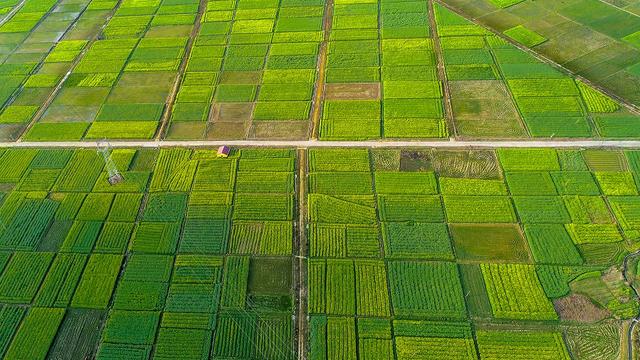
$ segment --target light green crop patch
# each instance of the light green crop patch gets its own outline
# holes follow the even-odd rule
[[[548,320],[557,320],[557,315],[552,304],[546,296],[535,271],[534,265],[508,264],[481,264],[482,272],[493,313],[496,318],[515,319]]]
[[[587,107],[590,112],[599,113],[609,113],[616,112],[620,108],[619,104],[608,96],[580,81],[577,82],[578,87]]]
[[[13,124],[18,123],[24,123],[30,120],[35,113],[37,112],[38,108],[37,106],[27,106],[15,105],[7,106],[0,116],[0,122],[5,124],[9,123]]]
[[[638,48],[640,48],[640,31],[637,31],[622,38],[625,42],[629,43],[634,46]]]
[[[578,245],[585,244],[600,244],[620,242],[624,240],[615,224],[567,224],[565,227],[574,243]]]
[[[25,82],[24,87],[29,88],[40,88],[55,87],[58,82],[61,78],[59,75],[53,74],[54,75],[48,74],[35,74],[30,76],[26,83]]]
[[[96,139],[105,138],[132,139],[148,139],[152,138],[157,127],[158,123],[154,121],[104,121],[102,122],[97,122],[92,124],[86,135],[87,138]]]
[[[79,140],[80,140],[85,133],[89,125],[88,123],[78,122],[72,122],[68,123],[36,123],[24,136],[24,140],[35,141]]]
[[[446,122],[442,119],[410,118],[387,118],[384,122],[384,137],[389,138],[444,138],[448,136]]]
[[[519,42],[528,47],[532,47],[543,43],[547,41],[548,39],[541,35],[521,25],[512,28],[504,31],[503,33],[513,39]]]
[[[498,7],[502,8],[506,8],[522,2],[525,0],[489,0],[491,3]]]

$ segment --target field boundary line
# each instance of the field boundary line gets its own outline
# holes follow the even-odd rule
[[[328,141],[306,140],[192,140],[128,141],[110,140],[111,148],[159,148],[182,147],[194,148],[203,147],[216,147],[224,145],[239,147],[262,147],[307,148],[450,148],[454,149],[533,148],[599,148],[640,149],[640,140],[577,140],[573,141],[551,140],[514,140],[486,141],[458,140],[450,139],[449,141],[443,140],[417,141],[397,141],[381,140],[359,141]],[[0,142],[0,148],[96,148],[101,141],[33,142],[26,142]]]
[[[187,65],[189,61],[196,38],[199,35],[203,18],[207,8],[208,0],[200,0],[198,11],[193,28],[188,38],[182,60],[177,71],[177,75],[170,93],[166,99],[164,111],[161,117],[159,126],[153,139],[159,139],[165,137],[168,130],[168,126],[173,110],[177,96],[177,94],[182,84],[182,80],[186,71]]]
[[[22,0],[22,1],[12,8],[12,10],[7,13],[5,17],[1,20],[0,21],[0,26],[4,25],[7,22],[12,19],[17,12],[21,10],[27,1],[28,0]]]
[[[477,18],[471,17],[457,8],[449,4],[442,0],[431,0],[477,25],[519,49],[531,55],[540,61],[580,81],[612,98],[634,114],[636,115],[640,115],[640,106],[637,105],[627,100],[598,84],[576,73],[571,70],[540,53],[519,43],[500,32],[479,21]]]
[[[295,270],[297,293],[296,335],[297,339],[297,360],[307,360],[308,317],[307,310],[307,298],[308,294],[306,257],[308,252],[307,247],[306,225],[307,223],[307,180],[308,168],[307,151],[304,149],[297,149],[297,174],[296,185],[298,188],[297,214],[298,218],[297,229],[296,249],[293,253],[296,255]]]
[[[598,1],[608,6],[610,6],[635,17],[640,17],[640,15],[636,13],[634,13],[624,8],[619,6],[612,3],[607,2],[607,1],[600,0]]]
[[[326,67],[328,47],[327,43],[323,42],[320,47],[319,57],[318,76],[316,83],[315,95],[312,104],[313,108],[311,118],[311,138],[318,139],[319,135],[319,125],[321,113],[321,109],[324,102],[324,94],[325,82],[323,78],[326,71]]]
[[[436,19],[435,16],[435,9],[433,0],[428,1],[428,9],[427,9],[431,31],[431,37],[433,41],[434,50],[437,62],[436,67],[438,78],[442,83],[444,112],[444,116],[448,129],[449,136],[457,139],[459,135],[456,125],[452,104],[451,90],[446,70],[446,66]]]
[[[319,128],[320,118],[322,114],[322,108],[324,104],[325,90],[326,81],[325,77],[326,73],[326,66],[328,59],[328,51],[333,18],[333,10],[334,0],[326,0],[325,10],[323,18],[323,39],[320,45],[318,57],[317,76],[314,94],[312,101],[310,132],[309,137],[313,139],[318,139],[319,135]]]

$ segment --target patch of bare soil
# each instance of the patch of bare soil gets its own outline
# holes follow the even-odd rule
[[[213,105],[212,117],[211,121],[216,122],[231,122],[242,123],[247,122],[250,120],[253,109],[254,103],[218,103]]]
[[[561,320],[578,321],[578,322],[591,323],[605,319],[611,315],[608,310],[599,308],[589,300],[586,296],[578,294],[574,294],[555,300],[554,301],[554,306]]]
[[[376,100],[380,98],[380,83],[346,83],[344,84],[327,84],[325,88],[325,99],[334,100]]]
[[[211,123],[207,131],[206,138],[207,140],[230,139],[243,139],[246,137],[247,127],[246,123],[222,122],[217,122],[215,123]]]
[[[220,84],[259,84],[262,76],[262,73],[258,71],[227,71],[222,73],[220,80]]]
[[[248,139],[268,139],[275,140],[273,139],[286,140],[302,140],[306,139],[309,129],[309,123],[306,121],[257,121],[253,123],[248,135]]]
[[[433,169],[432,160],[429,151],[421,151],[403,150],[401,152],[400,163],[400,167],[401,171],[432,171]]]

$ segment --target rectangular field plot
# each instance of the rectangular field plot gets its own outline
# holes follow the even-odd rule
[[[45,359],[49,353],[64,358],[81,357],[107,359],[129,356],[194,359],[241,356],[264,359],[294,359],[293,286],[293,239],[295,153],[289,149],[236,150],[227,158],[218,158],[215,150],[174,149],[116,149],[109,155],[125,180],[115,185],[108,185],[104,160],[92,150],[32,150],[3,152],[5,164],[13,163],[3,182],[16,185],[4,191],[0,212],[4,223],[0,243],[0,357],[15,359]],[[388,305],[388,300],[383,298],[361,306],[375,310],[380,303]],[[371,291],[379,287],[365,278],[362,288]],[[34,189],[27,184],[47,184]]]
[[[485,281],[494,316],[498,318],[551,320],[556,318],[556,314],[551,303],[547,298],[532,266],[526,265],[500,265],[488,264],[482,266],[482,271]]]
[[[563,342],[561,334],[554,332],[536,332],[532,331],[520,332],[498,331],[485,330],[477,332],[477,340],[481,358],[500,358],[505,356],[512,357],[525,357],[534,356],[540,359],[570,359],[567,349]]]
[[[521,262],[529,262],[529,257],[528,250],[522,235],[518,226],[509,225],[487,224],[482,225],[478,224],[469,225],[465,224],[452,224],[449,228],[454,241],[457,259],[480,261],[498,261]]]
[[[462,291],[456,265],[449,263],[394,262],[389,264],[389,270],[392,296],[394,303],[394,311],[396,315],[402,317],[415,316],[450,319],[461,318],[465,316],[465,307],[462,298]]]

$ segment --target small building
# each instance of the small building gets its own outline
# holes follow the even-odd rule
[[[217,153],[217,157],[222,158],[226,158],[229,156],[230,152],[230,147],[226,146],[220,146],[218,149]]]

